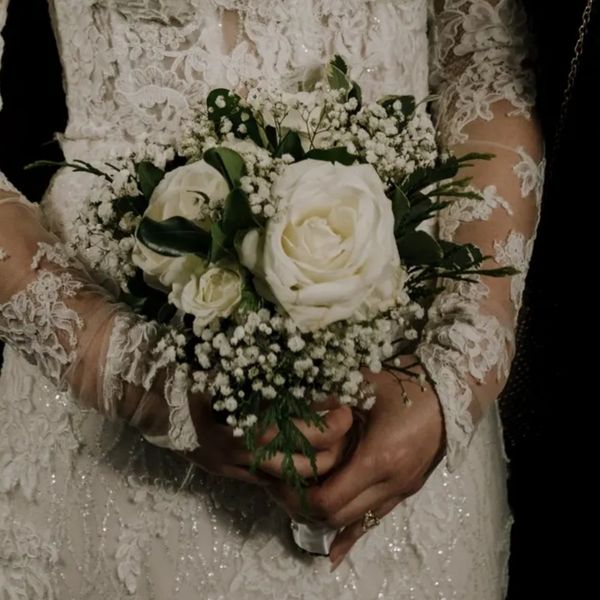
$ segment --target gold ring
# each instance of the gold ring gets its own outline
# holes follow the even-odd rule
[[[374,527],[378,526],[381,522],[379,518],[376,516],[372,510],[368,510],[365,514],[363,518],[362,525],[363,533]]]

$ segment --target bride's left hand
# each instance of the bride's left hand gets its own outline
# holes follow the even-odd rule
[[[365,414],[364,432],[352,457],[343,466],[320,485],[309,489],[308,498],[313,514],[335,529],[343,529],[337,536],[331,548],[330,559],[335,569],[363,534],[363,516],[370,510],[380,519],[393,510],[401,501],[419,491],[442,457],[445,445],[443,418],[439,401],[431,386],[422,389],[419,383],[407,379],[402,381],[410,402],[403,402],[401,385],[395,377],[388,373],[366,375],[376,385],[377,399],[374,407]],[[301,515],[296,492],[282,486],[273,491],[292,516]]]

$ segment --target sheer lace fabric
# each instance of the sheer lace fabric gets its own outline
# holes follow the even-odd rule
[[[435,0],[434,5],[432,80],[436,82],[439,96],[436,108],[442,141],[457,154],[474,152],[495,154],[494,159],[471,168],[472,186],[483,192],[484,201],[461,200],[452,204],[439,219],[440,234],[444,239],[474,243],[490,258],[485,267],[514,266],[520,273],[510,279],[494,280],[485,277],[476,285],[446,282],[447,290],[436,300],[430,312],[426,339],[417,351],[434,383],[444,411],[447,437],[447,463],[453,470],[464,457],[477,423],[495,401],[506,382],[514,349],[514,329],[519,309],[539,215],[544,169],[539,131],[532,120],[533,96],[531,75],[525,68],[528,52],[524,15],[514,3],[503,0]]]
[[[328,575],[328,563],[296,555],[290,546],[285,517],[258,490],[198,475],[189,480],[185,463],[168,452],[144,443],[135,431],[80,407],[89,406],[134,420],[153,441],[164,444],[167,396],[171,435],[185,444],[195,442],[187,412],[186,373],[173,373],[152,354],[161,333],[118,306],[76,266],[63,267],[47,255],[31,268],[40,241],[54,247],[57,240],[42,229],[37,216],[19,217],[19,228],[6,217],[10,202],[0,206],[0,329],[10,345],[0,383],[0,531],[6,542],[0,551],[0,581],[11,598],[196,598],[200,589],[206,598],[459,598],[469,600],[502,597],[510,521],[504,490],[505,473],[495,411],[489,410],[504,382],[512,350],[514,324],[536,222],[542,169],[536,128],[530,118],[530,74],[520,66],[527,53],[522,17],[514,0],[446,0],[430,5],[424,0],[54,0],[49,3],[64,67],[70,118],[62,143],[67,157],[103,161],[145,141],[172,143],[196,104],[216,85],[236,88],[249,78],[268,85],[292,85],[335,52],[342,53],[363,83],[367,100],[398,90],[424,98],[428,93],[428,57],[434,91],[440,95],[438,114],[445,141],[460,151],[494,152],[498,158],[475,168],[473,184],[484,190],[484,203],[455,203],[439,223],[443,236],[477,241],[496,263],[518,265],[524,273],[510,281],[482,281],[478,287],[453,286],[433,306],[428,334],[420,352],[444,408],[448,441],[448,465],[437,468],[421,492],[405,502],[364,540],[335,576]],[[42,203],[45,222],[61,241],[68,241],[83,199],[91,185],[89,176],[60,171]],[[53,297],[62,310],[48,337],[35,337],[35,318],[48,313],[50,304],[27,287],[37,285],[43,271],[51,275]],[[37,307],[13,317],[15,298],[23,304]],[[4,18],[8,0],[0,0],[0,24]],[[147,424],[135,409],[157,417]],[[0,189],[13,189],[3,177]],[[427,39],[428,9],[431,38]]]
[[[61,391],[70,391],[84,407],[99,409],[109,418],[123,417],[138,425],[143,423],[146,434],[182,450],[194,449],[197,445],[187,406],[187,396],[184,403],[179,390],[181,374],[174,370],[167,376],[157,376],[175,359],[166,352],[159,356],[155,349],[165,334],[156,326],[126,313],[126,307],[119,306],[104,289],[92,280],[70,250],[44,229],[37,209],[24,201],[8,197],[0,201],[0,245],[3,249],[4,259],[0,264],[0,338],[4,339]],[[164,394],[172,414],[162,408]]]

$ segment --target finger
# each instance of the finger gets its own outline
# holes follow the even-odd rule
[[[375,485],[366,490],[336,513],[329,517],[328,524],[335,529],[341,529],[349,526],[361,519],[370,510],[374,507],[383,505],[392,498],[397,498],[398,494],[392,491],[389,482],[384,482]]]
[[[286,512],[292,519],[298,522],[315,522],[322,523],[325,521],[324,517],[311,506],[309,502],[302,503],[300,494],[298,490],[278,480],[268,488],[268,492],[271,496]],[[307,496],[310,488],[307,488]]]
[[[234,479],[247,483],[264,487],[271,485],[271,480],[267,477],[259,473],[253,474],[248,470],[241,467],[233,466],[225,466],[220,469],[219,475],[227,478]]]
[[[343,406],[328,412],[323,418],[323,429],[307,424],[304,420],[294,419],[293,421],[296,426],[314,448],[319,449],[327,449],[336,441],[343,437],[349,431],[352,426],[353,418],[351,409],[347,406]],[[268,428],[258,440],[259,445],[266,445],[274,439],[279,431],[276,425]]]
[[[347,527],[337,535],[331,547],[329,558],[332,564],[331,571],[335,571],[359,539],[368,532],[363,529],[363,516],[359,520]],[[403,499],[402,497],[394,497],[382,504],[378,509],[373,511],[376,516],[381,519],[391,512]]]
[[[279,478],[276,483],[269,487],[268,492],[271,497],[285,510],[289,517],[299,522],[303,522],[310,517],[310,511],[307,513],[300,500],[300,495],[298,490],[285,485]]]
[[[369,454],[360,442],[357,448],[344,465],[334,473],[329,476],[320,486],[312,488],[307,495],[309,503],[316,514],[326,518],[336,514],[345,506],[349,504],[364,492],[376,484],[383,483],[383,476],[376,466],[376,457],[372,459],[365,458]]]
[[[344,444],[337,444],[334,448],[316,453],[315,459],[317,474],[323,475],[329,472],[337,463],[343,454],[344,448]],[[287,458],[281,453],[278,454],[260,464],[259,469],[264,472],[275,477],[281,478]],[[308,479],[314,476],[315,474],[311,460],[306,456],[299,454],[294,454],[292,457],[294,466],[297,472],[303,477]]]
[[[215,423],[212,427],[215,445],[232,450],[246,450],[245,442],[243,437],[234,437],[234,429],[230,426]]]
[[[343,406],[336,395],[330,395],[322,401],[316,401],[311,404],[310,407],[313,411],[318,412],[337,409]]]

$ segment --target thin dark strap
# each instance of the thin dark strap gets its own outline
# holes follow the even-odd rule
[[[588,32],[591,19],[594,0],[587,0],[583,13],[574,50],[564,94],[552,149],[552,162],[554,163],[559,151],[569,114],[569,110],[571,105],[573,92],[576,84],[582,58],[585,47],[585,43]]]

